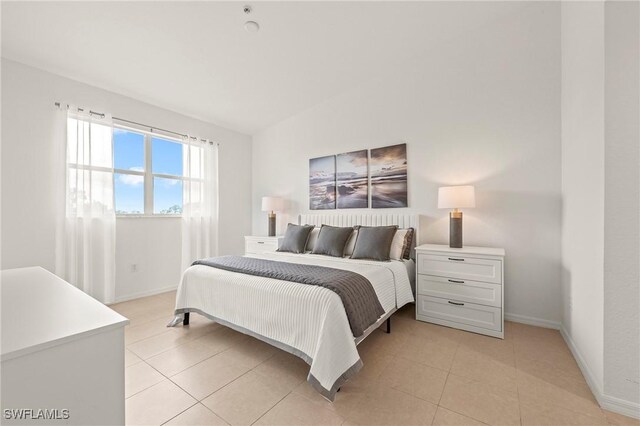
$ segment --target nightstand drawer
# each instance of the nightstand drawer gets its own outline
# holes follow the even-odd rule
[[[498,307],[502,307],[502,292],[499,284],[440,277],[424,275],[419,275],[418,280],[418,294],[422,295],[473,303]]]
[[[456,254],[446,255],[418,254],[418,268],[419,274],[424,274],[451,278],[455,278],[502,284],[502,262],[499,260],[454,255]]]
[[[255,253],[253,254],[268,252],[276,251],[278,249],[278,245],[277,241],[267,241],[251,240],[247,240],[246,243],[245,252],[248,253]]]
[[[445,299],[434,297],[418,295],[418,300],[417,313],[418,317],[433,318],[490,330],[502,332],[502,310],[499,308],[475,304],[452,299]]]

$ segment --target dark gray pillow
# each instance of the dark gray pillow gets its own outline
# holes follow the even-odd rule
[[[283,242],[277,251],[281,252],[304,253],[309,236],[314,226],[310,225],[297,225],[289,223],[286,230]]]
[[[351,259],[368,259],[382,261],[386,261],[390,260],[390,250],[393,239],[398,227],[394,226],[367,227],[363,226],[359,227],[358,233],[354,250]]]
[[[346,243],[353,231],[353,227],[335,227],[326,225],[322,225],[312,253],[315,254],[320,254],[338,257],[343,257]]]

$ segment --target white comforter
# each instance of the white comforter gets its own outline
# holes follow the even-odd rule
[[[341,299],[337,294],[327,288],[232,272],[201,265],[196,265],[186,269],[177,292],[176,312],[198,312],[238,330],[252,335],[299,356],[311,365],[308,381],[322,394],[332,401],[339,386],[360,369],[362,365]],[[386,314],[414,300],[406,265],[399,261],[382,262],[336,258],[309,254],[274,253],[254,256],[266,259],[297,263],[311,264],[353,271],[366,277],[371,283]]]

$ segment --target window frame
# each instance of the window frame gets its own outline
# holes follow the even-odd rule
[[[174,136],[167,135],[163,133],[150,131],[126,125],[114,124],[114,129],[119,129],[125,131],[143,135],[144,165],[144,171],[138,171],[115,168],[115,160],[113,169],[114,189],[114,210],[116,194],[115,185],[116,174],[126,174],[130,175],[143,176],[144,213],[116,213],[116,218],[181,218],[183,214],[168,214],[154,213],[154,178],[159,178],[180,180],[182,184],[183,198],[184,203],[184,181],[204,182],[204,179],[192,178],[187,178],[183,175],[181,176],[159,173],[153,173],[152,168],[152,139],[157,138],[184,145],[184,141]]]

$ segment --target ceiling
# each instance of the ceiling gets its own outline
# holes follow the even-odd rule
[[[249,134],[256,132],[370,80],[383,78],[401,67],[411,66],[413,58],[427,56],[429,47],[455,37],[468,36],[504,13],[506,8],[522,7],[518,3],[476,2],[255,2],[250,16],[243,12],[243,2],[11,2],[2,1],[2,56],[70,78]],[[255,34],[246,32],[242,25],[249,19],[257,21],[262,28]]]

